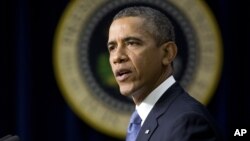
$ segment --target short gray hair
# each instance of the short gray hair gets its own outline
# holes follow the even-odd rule
[[[161,12],[155,9],[149,7],[143,6],[134,6],[132,7],[128,7],[120,11],[114,16],[113,21],[120,18],[127,17],[140,17],[145,19],[150,26],[151,28],[149,32],[153,34],[155,37],[155,39],[158,44],[162,44],[168,41],[175,41],[175,33],[174,28],[171,22],[168,17]]]

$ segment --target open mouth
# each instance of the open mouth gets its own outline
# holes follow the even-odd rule
[[[130,73],[131,73],[131,71],[127,69],[119,69],[121,70],[117,70],[115,73],[115,75],[118,81],[124,81],[128,78]]]

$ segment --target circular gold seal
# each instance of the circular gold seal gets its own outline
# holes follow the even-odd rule
[[[54,53],[53,51],[55,73],[58,84],[66,101],[76,114],[91,126],[99,131],[114,137],[124,138],[130,115],[134,108],[134,106],[131,100],[119,94],[118,88],[110,68],[108,60],[108,53],[106,45],[109,25],[111,24],[112,18],[116,12],[125,7],[133,5],[141,5],[150,6],[159,10],[166,14],[172,20],[175,27],[177,43],[179,53],[174,64],[175,72],[174,76],[189,93],[195,98],[204,104],[207,104],[214,93],[220,77],[222,62],[222,48],[221,37],[215,20],[207,5],[202,1],[190,0],[116,0],[75,0],[70,3],[64,13],[59,23],[56,34],[54,44]]]

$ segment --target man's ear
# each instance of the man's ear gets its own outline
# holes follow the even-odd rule
[[[164,65],[168,65],[172,63],[175,58],[177,54],[177,47],[175,43],[176,42],[170,41],[165,43],[161,46],[164,56],[163,54],[162,64]]]

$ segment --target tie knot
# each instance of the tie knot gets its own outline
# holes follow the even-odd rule
[[[142,120],[141,119],[139,115],[136,110],[135,110],[132,115],[130,121],[130,123],[136,124],[140,124]]]

